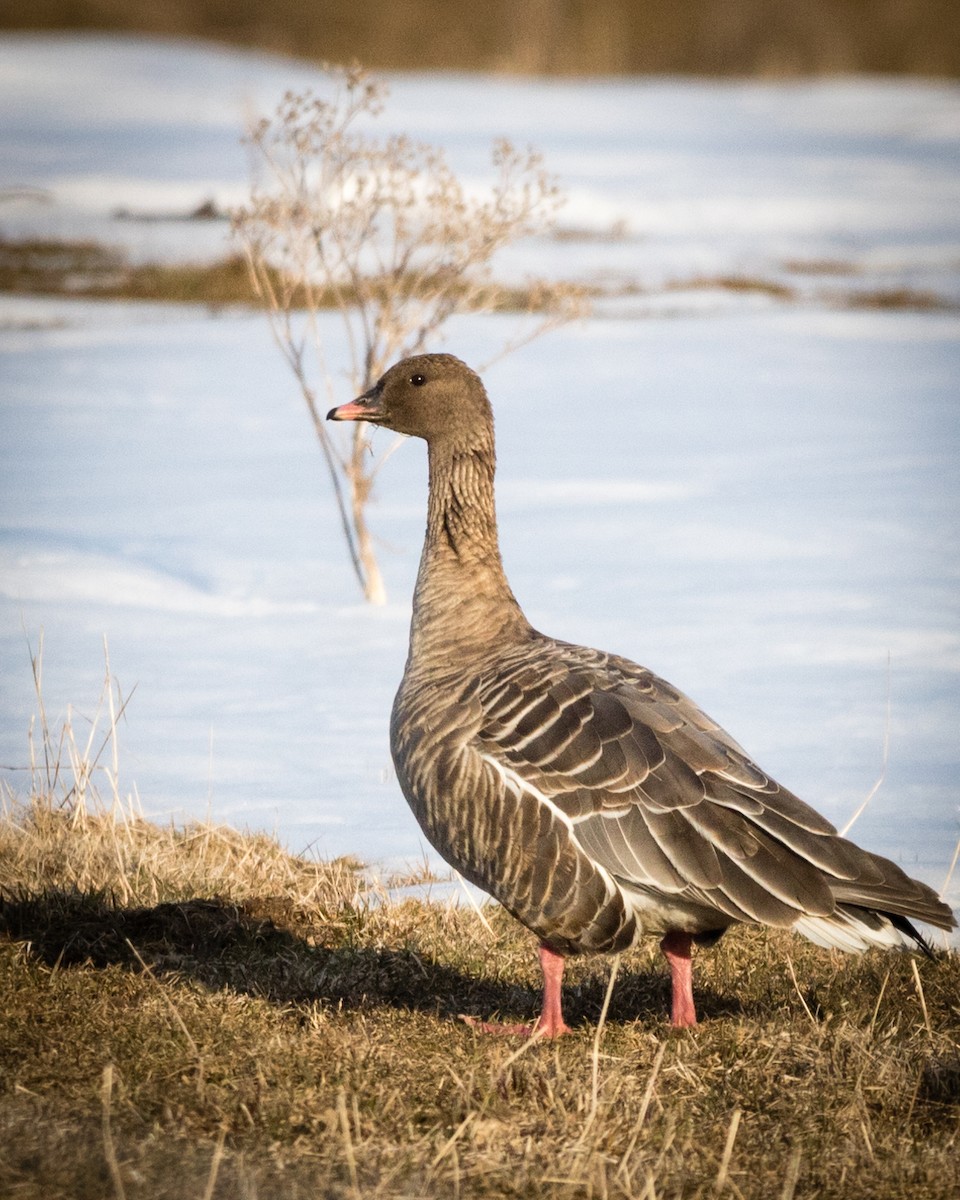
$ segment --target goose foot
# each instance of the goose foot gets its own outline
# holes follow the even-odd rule
[[[562,1017],[561,991],[564,957],[542,944],[539,951],[540,962],[543,976],[543,1003],[541,1016],[534,1025],[486,1022],[462,1014],[460,1019],[477,1032],[498,1035],[549,1038],[559,1037],[572,1031]]]

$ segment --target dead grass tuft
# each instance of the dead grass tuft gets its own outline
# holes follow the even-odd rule
[[[284,914],[297,906],[309,911],[340,905],[345,894],[361,897],[364,886],[354,861],[314,862],[288,854],[272,837],[197,822],[182,828],[154,824],[118,804],[104,805],[96,795],[80,803],[59,803],[48,795],[34,795],[23,803],[7,795],[2,807],[0,837],[3,890],[6,895],[33,895],[49,886],[52,879],[65,894],[110,896],[122,904],[156,905],[165,900],[210,899],[228,893],[239,903],[255,898],[264,905],[266,895]]]
[[[818,276],[848,276],[858,274],[860,269],[858,265],[848,260],[827,258],[816,258],[812,259],[790,259],[783,262],[782,269],[792,274]]]
[[[788,301],[796,298],[796,290],[783,282],[756,277],[720,275],[721,276],[698,277],[669,283],[665,286],[664,291],[695,291],[718,290],[741,294],[754,294],[767,296],[772,299]]]
[[[957,304],[932,292],[905,287],[897,287],[862,291],[850,290],[839,297],[839,302],[842,306],[857,309],[870,309],[888,311],[956,311]]]

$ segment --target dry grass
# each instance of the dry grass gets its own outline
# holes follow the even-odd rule
[[[266,305],[264,294],[255,294],[246,261],[238,255],[208,264],[131,264],[119,250],[93,242],[0,240],[0,292],[94,299],[122,299],[206,305],[214,309],[233,305],[259,307]],[[812,297],[815,302],[841,308],[895,311],[957,311],[957,304],[947,298],[910,288],[864,290],[833,287]],[[462,302],[468,310],[508,313],[550,313],[556,305],[556,293],[535,283],[528,286],[507,286],[491,281],[480,287],[464,288]],[[780,280],[746,276],[709,276],[667,282],[662,291],[676,293],[717,290],[746,296],[758,295],[777,302],[798,303],[812,298]],[[815,261],[784,264],[785,270],[800,276],[855,273],[848,264]],[[609,287],[578,288],[583,301],[656,294],[638,285]],[[343,288],[313,288],[308,305],[333,310],[343,303]],[[375,299],[397,284],[372,279],[364,280],[364,295]],[[276,285],[291,288],[290,308],[308,308],[307,295],[286,280],[282,285],[277,274]],[[565,230],[562,240],[606,238],[586,231]],[[422,286],[429,292],[435,285],[431,278],[416,280],[412,277],[400,287]]]
[[[916,962],[905,955],[835,956],[783,934],[736,931],[697,961],[702,1025],[678,1034],[666,1027],[668,981],[652,945],[624,956],[612,992],[607,960],[572,961],[563,999],[575,1033],[556,1044],[479,1037],[456,1019],[461,1012],[531,1019],[539,1000],[532,940],[503,913],[413,901],[390,902],[349,862],[317,863],[290,856],[271,839],[200,825],[181,830],[153,825],[130,811],[119,796],[111,730],[122,706],[109,680],[85,746],[47,727],[41,703],[31,796],[6,796],[0,828],[0,1195],[30,1200],[133,1198],[414,1197],[805,1197],[946,1200],[960,1190],[960,957]]]
[[[419,903],[369,904],[349,869],[300,864],[308,893],[290,887],[299,872],[263,838],[238,858],[236,838],[209,831],[192,838],[100,815],[77,822],[72,811],[38,813],[36,801],[25,814],[6,813],[0,862],[26,864],[25,839],[46,862],[46,837],[59,824],[81,842],[124,847],[126,860],[166,864],[149,878],[149,902],[126,880],[131,900],[71,888],[71,875],[48,874],[38,892],[20,887],[1,907],[0,1138],[9,1149],[0,1170],[0,1193],[26,1197],[145,1196],[580,1196],[803,1195],[947,1198],[960,1186],[956,1137],[960,1128],[960,971],[955,957],[920,966],[920,992],[905,957],[843,960],[762,932],[734,935],[700,963],[701,1027],[679,1037],[666,1028],[667,983],[651,951],[625,958],[594,1059],[595,1031],[607,984],[606,963],[573,963],[564,999],[577,1032],[556,1046],[478,1038],[455,1019],[459,1011],[530,1018],[537,1001],[531,944],[503,914],[492,914],[490,934],[472,911]],[[235,872],[236,888],[217,899],[182,898],[196,865],[176,870],[177,846],[193,856],[201,845],[213,880]],[[800,991],[785,969],[788,954]]]
[[[955,300],[931,292],[908,287],[897,287],[872,289],[830,287],[811,292],[778,279],[741,275],[718,275],[714,276],[699,276],[667,282],[663,289],[665,293],[702,292],[716,291],[747,296],[754,295],[785,303],[814,303],[842,309],[870,309],[884,311],[955,312],[958,306]],[[784,269],[797,276],[814,276],[855,273],[856,269],[838,262],[812,260],[808,262],[791,262],[784,265]]]
[[[894,287],[862,291],[849,291],[837,300],[842,306],[857,309],[872,309],[886,311],[957,311],[957,304],[932,292],[906,287]]]
[[[209,264],[131,264],[121,250],[96,243],[33,239],[19,240],[0,239],[0,291],[24,294],[57,295],[79,298],[152,300],[179,303],[197,303],[215,306],[234,304],[255,305],[259,303],[250,282],[246,264],[240,255]]]
[[[205,305],[215,308],[233,305],[264,307],[268,301],[254,289],[245,257],[237,254],[208,264],[131,264],[121,250],[98,243],[32,239],[12,240],[0,238],[0,292],[65,296],[80,299],[117,299]],[[489,280],[481,286],[463,286],[463,306],[466,310],[511,313],[548,313],[556,304],[556,295],[535,282],[529,286],[505,286]],[[311,289],[309,306],[321,309],[341,308],[348,285]],[[308,308],[308,297],[302,287],[281,279],[280,272],[272,271],[275,289],[289,289],[291,309]],[[397,282],[365,277],[363,281],[364,297],[378,297],[397,288]],[[400,290],[433,289],[434,279],[413,276],[399,281]]]
[[[513,0],[411,0],[385,5],[382,0],[275,0],[268,6],[253,0],[8,0],[0,9],[0,27],[34,29],[120,30],[210,39],[325,61],[363,61],[373,67],[395,69],[475,69],[581,75],[652,72],[664,73],[789,75],[859,71],[951,75],[960,73],[960,32],[956,0],[817,0],[777,5],[765,0],[577,0],[518,4]]]
[[[718,276],[698,276],[693,278],[671,282],[666,285],[664,291],[711,291],[716,290],[742,294],[758,294],[777,300],[789,301],[796,298],[795,290],[782,282],[756,277],[732,275],[720,275]]]

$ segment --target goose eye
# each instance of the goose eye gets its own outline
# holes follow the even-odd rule
[[[410,383],[414,386],[418,387],[424,385],[426,381],[426,377],[422,374],[418,373],[410,376]]]

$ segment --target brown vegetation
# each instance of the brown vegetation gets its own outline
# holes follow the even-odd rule
[[[207,305],[213,309],[231,305],[260,307],[269,303],[269,291],[254,289],[246,260],[238,255],[204,264],[131,264],[122,251],[96,243],[29,239],[9,241],[0,237],[0,293],[65,296],[80,299],[118,299]],[[796,284],[758,276],[699,276],[668,281],[658,290],[635,285],[571,287],[570,295],[583,300],[621,299],[714,290],[747,296],[758,295],[783,303],[815,302],[833,307],[905,311],[957,311],[957,304],[947,297],[908,287],[877,289],[832,285],[811,290],[798,287],[799,280],[811,276],[856,275],[855,269],[844,264],[792,262],[782,267],[788,276],[798,277]],[[509,286],[490,280],[480,285],[467,281],[458,292],[457,301],[465,311],[540,314],[549,320],[555,312],[558,288],[534,284]],[[363,280],[363,297],[379,302],[387,293],[422,288],[433,295],[440,280],[412,275],[399,280],[370,277]],[[319,309],[337,309],[350,294],[350,287],[313,287],[309,304]],[[290,310],[307,309],[308,298],[297,283],[276,273],[271,276],[275,290],[285,289]],[[569,241],[577,235],[564,234]]]
[[[795,289],[782,282],[754,277],[731,275],[714,276],[701,276],[666,284],[664,291],[708,291],[715,290],[743,294],[756,294],[765,296],[775,300],[792,300],[797,298]]]
[[[122,31],[203,38],[325,61],[362,61],[370,67],[401,70],[465,69],[581,75],[619,73],[687,73],[713,75],[794,75],[848,72],[899,73],[951,76],[960,75],[960,7],[952,0],[806,0],[802,3],[771,4],[769,0],[654,0],[526,0],[489,0],[481,5],[463,0],[315,0],[274,0],[269,6],[252,0],[7,0],[0,10],[0,28]]]
[[[250,282],[245,260],[239,254],[212,264],[132,264],[121,250],[92,242],[72,242],[39,239],[11,240],[0,238],[0,292],[102,299],[138,299],[215,305],[259,303]]]
[[[38,239],[10,240],[0,237],[0,293],[65,296],[80,299],[119,299],[207,305],[213,307],[233,305],[260,307],[268,303],[263,293],[254,289],[246,259],[238,254],[208,263],[183,264],[131,263],[122,250],[97,243]],[[506,286],[490,281],[478,287],[464,285],[457,299],[465,310],[510,313],[551,312],[556,294],[539,286]],[[435,289],[434,280],[411,275],[396,281],[372,277],[362,279],[363,296],[375,298],[394,290]],[[352,301],[351,286],[313,288],[308,302],[319,309],[333,309],[343,304],[345,294]],[[291,309],[307,309],[308,298],[300,286],[266,267],[275,290],[286,289]]]
[[[350,863],[318,864],[292,858],[269,840],[206,827],[166,830],[124,814],[34,800],[8,809],[0,833],[0,867],[7,882],[0,910],[0,1090],[0,1193],[21,1197],[346,1196],[693,1196],[951,1198],[960,1186],[960,959],[914,965],[906,955],[833,956],[781,934],[735,932],[699,963],[702,1026],[678,1037],[666,1027],[667,983],[652,946],[624,959],[603,1028],[597,1030],[610,964],[586,959],[573,964],[564,997],[575,1034],[555,1046],[478,1037],[455,1019],[460,1012],[530,1019],[537,1004],[532,945],[511,919],[422,901],[392,902],[366,885]]]

